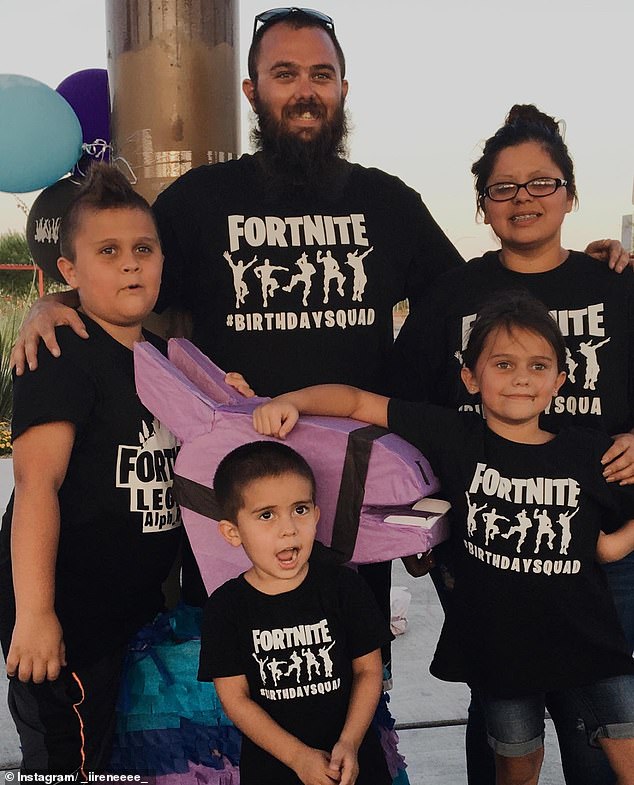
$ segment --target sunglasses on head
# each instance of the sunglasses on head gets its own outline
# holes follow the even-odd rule
[[[280,21],[291,16],[296,13],[301,13],[318,22],[325,28],[334,33],[334,22],[331,17],[319,11],[309,8],[289,7],[283,8],[276,8],[268,10],[256,15],[254,22],[253,37],[259,29],[271,23]]]

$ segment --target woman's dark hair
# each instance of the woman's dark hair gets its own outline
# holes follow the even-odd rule
[[[344,53],[333,29],[325,25],[313,16],[305,13],[299,8],[298,10],[286,16],[281,17],[264,24],[255,31],[248,54],[248,73],[253,84],[257,86],[258,72],[257,68],[261,43],[264,34],[277,24],[284,24],[294,29],[313,28],[324,30],[331,40],[335,49],[341,72],[341,77],[345,79],[346,66]]]
[[[135,192],[123,173],[113,166],[102,162],[95,162],[91,167],[76,197],[61,220],[59,234],[60,254],[71,261],[75,262],[75,252],[74,243],[84,211],[98,212],[109,209],[137,209],[149,214],[155,227],[156,223],[151,207],[141,195]]]
[[[313,502],[316,494],[316,485],[314,475],[311,468],[304,458],[291,448],[279,442],[262,440],[245,444],[235,449],[223,458],[216,471],[213,482],[217,501],[223,518],[237,524],[237,515],[244,505],[243,493],[247,485],[256,480],[288,474],[297,475],[309,481]]]
[[[574,165],[563,138],[557,121],[531,104],[522,105],[516,104],[509,111],[504,125],[491,137],[486,141],[482,155],[473,165],[471,170],[475,180],[475,188],[477,196],[477,213],[484,212],[485,190],[499,154],[502,150],[527,142],[536,142],[543,147],[560,170],[567,183],[566,188],[569,196],[573,198],[576,206],[578,200],[574,174]]]
[[[566,345],[559,327],[543,302],[524,291],[509,291],[497,295],[480,308],[470,331],[467,346],[463,353],[464,366],[473,371],[482,352],[489,335],[501,329],[511,333],[516,329],[524,329],[544,338],[554,350],[559,372],[566,369]]]

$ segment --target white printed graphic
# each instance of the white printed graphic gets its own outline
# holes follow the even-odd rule
[[[334,642],[327,647],[321,647],[318,651],[319,656],[322,658],[324,665],[324,677],[331,677],[333,670],[333,662],[329,654],[330,649],[334,646]]]
[[[563,555],[567,555],[568,551],[568,547],[572,538],[570,522],[580,509],[578,508],[571,513],[560,513],[556,522],[561,526],[562,530],[560,549],[560,553]]]
[[[249,292],[248,288],[243,279],[244,274],[257,260],[257,255],[253,257],[252,261],[246,264],[241,260],[234,262],[229,252],[224,252],[223,256],[229,264],[231,268],[233,277],[233,283],[235,291],[236,301],[235,308],[239,309],[240,305],[244,303],[245,299]]]
[[[600,369],[597,357],[597,350],[601,347],[609,342],[611,338],[608,338],[594,345],[591,341],[580,343],[579,353],[585,357],[586,361],[586,367],[584,385],[584,389],[595,390],[595,386],[599,375]]]
[[[303,662],[302,658],[294,651],[290,655],[289,659],[292,664],[289,667],[285,675],[288,676],[295,670],[297,682],[299,685],[301,678],[301,666]]]
[[[308,297],[310,293],[312,277],[316,272],[315,266],[309,261],[306,253],[303,253],[295,263],[299,268],[301,272],[292,276],[290,283],[282,288],[284,292],[291,292],[298,283],[303,283],[304,285],[302,300],[303,305],[307,308],[308,302]]]
[[[119,445],[116,470],[116,487],[129,489],[130,501],[130,511],[142,513],[143,519],[143,533],[152,533],[175,528],[181,524],[180,511],[174,500],[172,489],[174,474],[174,463],[179,449],[175,437],[166,429],[162,427],[158,420],[154,419],[151,430],[143,420],[138,445]]]
[[[330,285],[332,281],[337,281],[337,293],[343,298],[344,292],[343,286],[346,280],[345,276],[341,273],[339,265],[337,261],[332,255],[329,249],[324,256],[320,250],[317,250],[317,264],[323,264],[324,269],[323,276],[323,286],[324,296],[323,303],[328,305],[329,299]]]
[[[268,656],[262,659],[258,658],[257,653],[252,653],[253,658],[255,659],[259,666],[261,680],[264,685],[266,684],[266,673],[265,666],[268,660]]]
[[[280,661],[274,658],[267,665],[271,673],[273,680],[274,685],[277,686],[280,677],[284,675],[279,666],[286,664],[286,661]]]
[[[348,215],[250,216],[230,214],[227,218],[227,250],[223,251],[222,265],[231,278],[235,299],[235,310],[225,314],[225,326],[234,332],[277,332],[295,330],[311,330],[365,328],[376,323],[375,308],[358,306],[366,300],[370,281],[374,284],[373,292],[377,292],[377,283],[368,274],[368,266],[374,250],[366,235],[365,214],[352,213]],[[334,302],[334,309],[308,310],[329,305]],[[380,265],[375,264],[372,274],[379,276]],[[256,264],[264,256],[264,263]],[[350,268],[349,275],[343,266]],[[276,249],[286,249],[283,254]]]
[[[579,484],[572,478],[511,478],[502,476],[497,470],[482,463],[477,463],[469,490],[466,494],[466,538],[463,542],[470,555],[496,568],[528,573],[559,574],[573,574],[579,571],[581,565],[578,559],[532,558],[557,551],[561,557],[568,556],[575,535],[572,520],[579,511]],[[494,497],[522,508],[513,514],[513,522],[499,513],[498,507],[480,503],[483,496]],[[514,558],[506,553],[494,551],[498,538],[508,541],[516,537],[514,551],[521,558]],[[486,547],[478,547],[478,541],[482,543]],[[502,526],[503,521],[511,525]]]
[[[502,520],[509,522],[509,519],[498,514],[496,508],[492,508],[491,512],[481,514],[485,524],[485,544],[488,545],[490,541],[494,539],[500,533],[500,529],[497,525],[497,521]]]
[[[568,347],[566,347],[566,359],[567,373],[568,379],[571,384],[576,384],[575,371],[579,364],[575,361]]]
[[[553,542],[555,538],[555,532],[550,518],[545,509],[541,513],[537,510],[535,510],[534,515],[539,524],[536,539],[536,544],[534,552],[536,554],[539,552],[543,538],[547,537],[547,546],[549,550],[553,550]]]
[[[528,516],[525,509],[515,515],[517,521],[517,525],[510,527],[509,530],[501,535],[503,538],[508,539],[515,533],[520,533],[516,547],[517,554],[521,552],[521,548],[526,539],[528,531],[532,528],[533,524],[531,520]]]
[[[34,235],[35,242],[53,244],[58,242],[59,236],[59,227],[61,222],[61,218],[41,218],[35,220]]]
[[[467,527],[469,536],[472,537],[476,530],[477,526],[476,513],[486,509],[486,504],[478,508],[475,503],[472,503],[468,492],[464,492],[466,497],[468,509],[467,520]]]
[[[254,268],[254,274],[260,279],[261,283],[262,299],[264,308],[268,308],[268,297],[273,297],[274,293],[280,286],[277,280],[273,277],[273,273],[277,271],[287,272],[285,267],[271,265],[270,260],[266,258],[263,264],[258,267]]]
[[[325,618],[314,624],[301,624],[296,626],[270,630],[252,629],[253,649],[252,656],[258,666],[261,685],[260,694],[270,700],[287,700],[328,693],[338,690],[341,685],[341,679],[336,672],[336,658],[331,657],[330,652],[336,644],[331,635],[328,624]]]
[[[357,248],[353,253],[347,253],[347,260],[346,264],[352,267],[354,271],[353,290],[352,300],[362,302],[366,284],[368,279],[364,267],[363,261],[373,250],[373,245],[369,249],[359,256]]]

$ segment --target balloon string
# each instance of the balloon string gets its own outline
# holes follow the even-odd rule
[[[91,143],[82,143],[82,152],[102,162],[108,154],[113,164],[123,163],[126,170],[125,173],[132,185],[137,184],[138,179],[128,160],[121,156],[112,156],[113,146],[103,139],[96,139]],[[75,168],[82,177],[86,174],[81,168],[78,161]],[[122,169],[121,164],[117,168]]]
[[[111,160],[113,164],[122,163],[125,167],[127,171],[123,173],[129,178],[131,185],[136,185],[138,182],[138,178],[135,173],[131,165],[127,159],[122,156],[117,156]],[[116,168],[122,169],[121,164]]]
[[[107,153],[112,150],[112,146],[104,139],[96,139],[91,143],[82,143],[82,152],[90,155],[98,160],[103,160]]]

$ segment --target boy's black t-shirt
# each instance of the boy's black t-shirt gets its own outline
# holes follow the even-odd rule
[[[62,356],[54,359],[43,345],[38,352],[38,369],[14,379],[13,439],[17,439],[27,429],[44,423],[67,421],[75,425],[76,435],[66,475],[58,494],[60,509],[60,533],[56,570],[55,607],[62,626],[69,664],[96,658],[106,648],[120,644],[164,607],[161,586],[172,565],[181,535],[181,519],[171,491],[177,446],[173,435],[161,427],[137,397],[134,380],[133,353],[83,314],[90,338],[84,341],[65,326],[57,331]],[[10,540],[13,498],[4,516],[0,536],[0,625],[5,652],[9,644],[15,616],[11,571]],[[144,336],[164,352],[166,342],[148,333]]]
[[[219,677],[246,675],[251,696],[277,723],[311,747],[330,752],[340,735],[348,709],[352,679],[352,660],[379,648],[393,637],[365,582],[349,568],[320,565],[312,559],[307,577],[298,588],[282,594],[266,595],[254,588],[241,576],[224,584],[211,595],[204,610],[199,679],[206,681]],[[290,769],[250,741],[245,734],[240,759],[241,782],[286,784],[300,782]],[[358,781],[374,785],[390,782],[376,733],[370,728],[359,752],[361,774]]]
[[[397,395],[408,400],[426,400],[468,411],[481,408],[479,396],[469,395],[460,378],[461,361],[469,330],[481,305],[503,290],[524,290],[544,302],[558,322],[568,350],[566,368],[568,378],[542,419],[543,428],[554,430],[568,424],[582,425],[602,430],[612,435],[629,431],[634,425],[634,273],[628,269],[618,276],[604,264],[580,252],[571,251],[567,259],[558,267],[542,273],[522,273],[509,270],[500,262],[498,252],[489,252],[438,279],[421,309],[406,321],[395,345],[395,382]]]
[[[584,685],[607,677],[634,672],[634,663],[626,646],[611,595],[594,557],[599,529],[612,530],[634,514],[634,488],[609,486],[602,477],[600,459],[612,440],[594,429],[565,428],[545,445],[517,444],[495,435],[479,415],[458,412],[432,405],[390,400],[388,427],[424,452],[441,481],[444,495],[452,504],[452,542],[455,553],[455,588],[430,671],[444,680],[463,681],[506,697]]]

